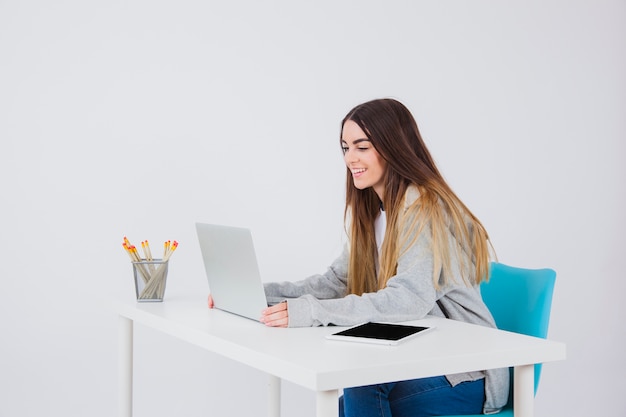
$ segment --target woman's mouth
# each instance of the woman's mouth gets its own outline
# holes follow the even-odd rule
[[[356,169],[353,169],[351,170],[354,178],[357,178],[361,176],[366,170],[365,168],[360,168]]]

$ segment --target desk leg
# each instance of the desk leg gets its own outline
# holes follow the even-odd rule
[[[268,417],[280,417],[281,409],[281,379],[273,375],[268,375]]]
[[[119,391],[119,417],[132,417],[133,360],[133,321],[120,315],[118,329],[118,349],[119,361],[118,365]]]
[[[514,417],[532,417],[534,409],[534,365],[530,365],[516,366],[514,369]]]
[[[316,417],[338,417],[338,390],[331,390],[327,391],[318,391],[316,399]]]

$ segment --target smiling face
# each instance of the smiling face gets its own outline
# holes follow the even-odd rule
[[[344,155],[344,160],[347,166],[351,171],[355,187],[361,190],[372,187],[382,201],[384,193],[384,176],[387,164],[374,147],[363,130],[353,120],[347,120],[343,126],[341,138],[341,142]]]

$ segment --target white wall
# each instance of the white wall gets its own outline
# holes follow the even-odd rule
[[[166,296],[208,292],[193,228],[197,220],[253,227],[262,269],[267,280],[297,279],[323,270],[340,248],[344,171],[338,145],[339,121],[354,104],[386,95],[400,99],[413,111],[429,145],[448,181],[487,226],[502,262],[527,267],[551,266],[559,272],[549,337],[568,344],[568,361],[546,365],[536,404],[536,416],[623,416],[626,410],[621,388],[624,371],[623,239],[625,228],[626,3],[622,1],[341,1],[294,2],[288,1],[0,1],[0,233],[0,413],[2,417],[47,415],[110,416],[116,412],[116,318],[101,301],[132,295],[131,268],[120,244],[125,234],[134,241],[177,239],[181,245],[172,262]],[[137,328],[136,416],[263,415],[265,376],[141,327]],[[313,416],[313,393],[286,383],[283,403],[285,416]]]

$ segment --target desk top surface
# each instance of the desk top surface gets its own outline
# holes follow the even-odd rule
[[[532,364],[566,359],[566,344],[435,317],[429,317],[409,323],[436,327],[431,331],[396,346],[388,346],[326,340],[325,335],[338,331],[341,327],[289,328],[269,328],[258,322],[217,310],[209,310],[206,305],[206,296],[174,296],[161,303],[138,303],[134,300],[114,303],[114,309],[118,314],[135,322],[161,331],[210,351],[313,390],[320,391],[354,386],[485,369]]]

